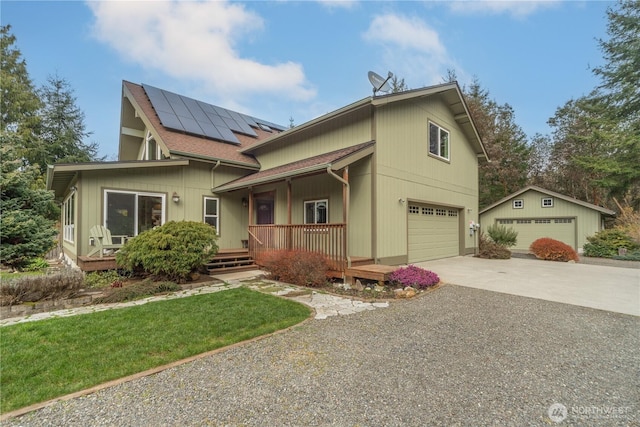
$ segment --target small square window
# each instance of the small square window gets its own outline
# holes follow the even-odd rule
[[[524,206],[524,200],[522,199],[517,199],[513,200],[513,208],[516,209],[522,209]]]
[[[328,202],[327,198],[322,200],[318,200],[308,201],[304,202],[304,208],[305,212],[304,217],[304,224],[324,224],[328,223]]]
[[[553,198],[542,198],[542,207],[553,207]]]

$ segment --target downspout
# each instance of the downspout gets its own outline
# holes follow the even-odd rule
[[[211,182],[211,189],[213,194],[214,182],[214,173],[213,175],[214,170],[218,168],[220,166],[221,162],[222,161],[218,160],[215,165],[211,168],[210,172]]]
[[[348,221],[349,213],[350,191],[350,187],[349,182],[336,174],[331,170],[331,166],[327,166],[327,173],[342,183],[346,192],[345,202],[343,207],[344,211],[345,233],[345,252],[347,260],[347,268],[351,268],[351,258],[349,254],[348,247]]]

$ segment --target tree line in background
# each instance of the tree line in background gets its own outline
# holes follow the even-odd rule
[[[54,246],[56,233],[55,222],[59,216],[59,209],[54,203],[52,193],[46,190],[45,180],[48,165],[58,162],[79,162],[99,160],[97,143],[84,143],[90,135],[85,128],[83,112],[78,108],[70,84],[64,79],[56,75],[50,76],[42,87],[35,89],[28,72],[26,63],[16,45],[16,38],[12,35],[10,26],[1,26],[0,31],[0,154],[2,162],[0,180],[0,261],[4,265],[20,269],[27,267],[34,259],[41,256]]]
[[[598,40],[606,64],[592,70],[602,81],[589,95],[567,101],[548,122],[552,129],[552,135],[535,134],[530,141],[515,121],[515,113],[509,104],[500,104],[490,98],[489,93],[477,80],[462,88],[472,117],[492,162],[480,164],[480,209],[486,207],[529,184],[537,185],[597,205],[620,211],[625,207],[640,209],[640,1],[623,0],[607,10],[608,23],[607,28],[608,40]],[[446,81],[455,80],[455,71],[450,71]]]
[[[551,135],[536,134],[530,139],[516,123],[513,107],[493,100],[477,79],[462,88],[470,113],[492,161],[481,163],[479,172],[480,208],[484,208],[529,184],[534,184],[585,201],[620,211],[640,208],[640,36],[640,1],[621,0],[607,11],[609,40],[598,40],[606,63],[592,70],[602,81],[589,95],[567,101],[548,121],[553,130]],[[47,166],[59,162],[85,162],[98,160],[98,143],[85,143],[92,133],[86,131],[83,112],[77,107],[72,88],[64,78],[53,74],[41,88],[34,87],[9,25],[0,28],[0,88],[1,92],[0,143],[2,166],[0,181],[0,263],[22,269],[31,259],[47,252],[54,245],[54,222],[58,219],[59,211],[45,185]],[[390,83],[393,92],[409,90],[404,80],[394,76]],[[450,70],[445,81],[455,81],[455,71]]]

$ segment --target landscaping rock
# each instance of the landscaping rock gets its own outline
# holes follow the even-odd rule
[[[353,289],[357,290],[358,291],[363,291],[365,288],[359,279],[356,279],[354,286],[353,284]]]

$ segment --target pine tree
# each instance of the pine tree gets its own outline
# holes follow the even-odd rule
[[[19,134],[2,131],[0,135],[0,153],[2,157],[0,181],[0,262],[4,265],[17,269],[26,266],[32,258],[42,256],[54,246],[55,242],[54,238],[57,233],[52,218],[57,217],[58,211],[53,202],[53,194],[38,184],[40,174],[38,169],[30,165],[24,166],[13,147],[21,145]]]

